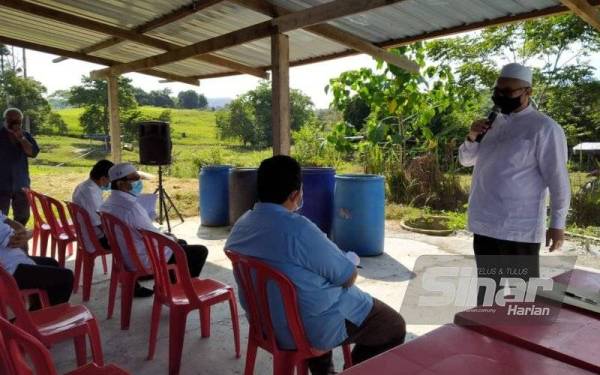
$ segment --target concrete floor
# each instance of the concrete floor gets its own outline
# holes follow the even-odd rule
[[[163,308],[156,357],[151,361],[146,360],[150,322],[152,298],[134,299],[131,326],[128,331],[120,331],[120,307],[118,294],[114,317],[110,320],[106,319],[109,274],[103,275],[99,262],[97,262],[92,289],[92,298],[86,305],[95,314],[101,327],[101,331],[105,361],[117,364],[135,374],[153,375],[166,374],[168,367],[168,312]],[[386,225],[385,254],[372,258],[362,258],[363,268],[359,272],[357,284],[360,288],[399,310],[409,280],[413,277],[411,270],[420,255],[471,255],[471,237],[464,233],[449,237],[431,237],[403,231],[397,224],[391,222]],[[196,374],[218,375],[243,373],[248,326],[240,306],[240,321],[242,337],[242,358],[236,359],[234,353],[232,328],[227,304],[220,304],[212,308],[211,338],[200,339],[198,314],[191,313],[188,317],[181,371],[181,375]],[[222,250],[228,233],[228,228],[202,228],[198,220],[191,218],[173,228],[174,234],[190,243],[199,243],[209,247],[209,257],[201,276],[215,279],[235,286],[230,263]],[[69,343],[51,348],[59,373],[70,371],[75,365],[73,346]],[[570,243],[565,246],[565,253],[579,252],[585,266],[598,265],[598,257],[595,253],[581,254],[581,245]],[[271,356],[260,349],[254,374],[271,374]],[[408,340],[421,335],[439,326],[437,325],[417,325],[407,321]],[[342,366],[341,351],[336,350],[334,356],[337,370]],[[71,303],[81,303],[81,293],[72,296]],[[73,269],[73,259],[67,266]]]

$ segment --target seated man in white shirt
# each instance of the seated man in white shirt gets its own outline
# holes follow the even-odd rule
[[[132,228],[132,235],[135,247],[140,260],[146,268],[151,268],[150,260],[141,235],[136,229],[143,229],[158,232],[147,212],[137,201],[137,196],[141,191],[141,185],[140,176],[134,166],[129,163],[122,163],[112,166],[108,172],[111,183],[111,194],[100,208],[100,212],[105,212],[116,216]],[[186,253],[190,275],[196,278],[200,273],[208,255],[208,249],[201,245],[187,245],[183,240],[177,240]],[[140,297],[152,295],[152,291],[137,285],[134,295]],[[135,267],[127,254],[123,254],[126,266],[131,269]],[[175,263],[175,257],[169,254],[169,263]]]
[[[108,171],[114,164],[108,160],[99,160],[93,167],[90,172],[88,179],[78,185],[73,192],[72,201],[86,210],[89,215],[97,237],[100,243],[105,249],[109,249],[108,241],[103,232],[100,219],[98,213],[103,202],[103,191],[110,191],[110,181],[108,175]]]
[[[0,267],[12,275],[20,289],[40,289],[46,291],[51,305],[68,302],[73,288],[73,274],[71,270],[59,267],[58,262],[52,258],[28,256],[24,250],[32,235],[21,224],[7,218],[0,212]],[[31,310],[39,308],[39,301],[35,300],[30,307]]]

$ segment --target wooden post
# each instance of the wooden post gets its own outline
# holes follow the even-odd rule
[[[111,148],[111,158],[114,163],[121,163],[121,131],[119,117],[118,87],[118,77],[112,74],[107,77],[108,87],[108,99],[109,121]]]
[[[276,33],[271,38],[272,78],[272,122],[273,144],[273,155],[289,155],[291,146],[290,137],[290,123],[289,56],[289,38],[286,34]]]

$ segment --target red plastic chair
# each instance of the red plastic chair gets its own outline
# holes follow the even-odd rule
[[[89,301],[91,292],[91,288],[95,259],[101,255],[102,258],[104,273],[107,273],[106,255],[110,255],[110,250],[105,249],[100,243],[96,236],[92,222],[88,212],[80,206],[71,202],[66,202],[67,207],[72,218],[78,245],[75,264],[75,275],[73,288],[73,292],[77,294],[82,270],[83,267],[83,292],[82,301]],[[91,244],[91,249],[86,248],[88,244]],[[86,244],[85,237],[90,241]]]
[[[82,366],[87,362],[86,349],[86,336],[89,337],[93,360],[99,365],[103,366],[103,356],[99,331],[96,319],[84,305],[73,305],[66,303],[49,307],[47,303],[48,299],[46,293],[41,290],[37,291],[42,307],[39,311],[27,312],[23,298],[13,277],[0,267],[0,313],[6,320],[8,311],[12,311],[15,318],[15,324],[36,338],[49,349],[53,344],[70,339],[74,340],[75,349],[78,366]],[[31,295],[35,292],[30,290],[26,294]]]
[[[50,234],[50,227],[47,222],[43,219],[41,214],[42,210],[42,204],[39,195],[31,189],[23,188],[32,212],[34,220],[33,227],[33,241],[32,252],[33,256],[37,255],[38,246],[39,244],[40,256],[45,257],[47,252],[48,241]]]
[[[0,363],[0,370],[4,370],[3,374],[20,375],[58,375],[50,353],[41,342],[31,335],[0,317],[0,359],[2,359],[2,363]],[[65,375],[128,375],[128,372],[114,365],[99,366],[94,363],[89,363]]]
[[[210,309],[212,305],[223,302],[228,301],[229,305],[233,328],[236,357],[240,358],[240,345],[239,324],[236,299],[233,289],[229,286],[213,279],[193,279],[189,273],[187,259],[184,251],[178,243],[159,233],[144,230],[140,230],[150,256],[156,283],[153,308],[148,357],[149,360],[154,357],[162,305],[169,307],[170,326],[169,331],[169,375],[179,374],[185,331],[187,314],[193,310],[199,310],[202,337],[210,337]],[[175,264],[168,264],[165,255],[166,249],[171,249],[175,257]]]
[[[238,254],[230,250],[224,250],[232,262],[234,273],[242,291],[247,305],[249,324],[249,336],[245,370],[244,375],[253,375],[258,346],[274,355],[273,375],[292,375],[297,367],[299,375],[308,375],[307,360],[327,353],[311,347],[306,336],[300,316],[297,301],[296,291],[293,284],[285,275],[262,262],[256,259]],[[274,332],[267,294],[267,286],[269,282],[274,282],[280,290],[289,330],[292,336],[296,350],[283,350],[279,348]],[[346,344],[342,346],[345,364],[344,369],[352,365],[350,346]]]
[[[139,257],[135,247],[131,231],[136,229],[131,229],[128,225],[113,215],[102,212],[100,215],[103,228],[111,248],[113,263],[112,261],[107,319],[112,318],[114,308],[117,286],[121,284],[121,329],[125,330],[129,328],[132,307],[134,288],[138,278],[153,275],[152,270],[145,267]],[[135,270],[128,269],[123,256],[126,252],[135,266]],[[116,233],[120,233],[123,242],[119,242]]]
[[[59,201],[49,196],[37,193],[36,195],[40,196],[42,204],[44,215],[50,227],[50,234],[52,239],[51,252],[53,259],[58,251],[58,262],[61,267],[65,267],[65,261],[67,250],[70,257],[73,252],[72,244],[76,241],[76,237],[73,225],[68,220],[63,204]]]

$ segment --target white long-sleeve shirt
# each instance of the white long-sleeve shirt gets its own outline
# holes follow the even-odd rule
[[[565,135],[561,127],[549,117],[530,106],[520,112],[507,115],[499,115],[483,139],[481,143],[465,141],[459,148],[459,161],[464,166],[474,166],[468,212],[468,227],[471,232],[498,239],[531,243],[543,243],[545,236],[545,213],[547,191],[549,190],[551,211],[550,228],[564,229],[570,201],[570,186],[567,168],[567,148]]]
[[[91,222],[94,227],[94,233],[97,238],[105,237],[101,227],[101,221],[98,213],[103,202],[103,193],[101,188],[91,179],[87,179],[76,187],[73,193],[72,198],[73,202],[86,210],[90,217]],[[87,236],[92,235],[84,230],[84,237],[85,249],[90,252],[94,251],[91,241]]]
[[[0,212],[0,267],[4,268],[8,273],[13,274],[20,264],[25,264],[32,265],[36,263],[20,248],[12,248],[8,247],[10,239],[14,234],[14,230],[9,225],[5,223],[6,218],[7,217]]]
[[[155,227],[146,210],[137,202],[137,198],[134,195],[120,191],[113,190],[100,209],[101,212],[106,212],[115,216],[124,222],[132,229],[131,233],[135,248],[140,260],[146,269],[151,269],[150,259],[145,246],[141,235],[137,229],[143,229],[156,232],[160,231]],[[135,269],[133,261],[127,252],[122,254],[127,267],[131,270]],[[123,238],[117,233],[117,240],[122,250],[125,251],[125,244]],[[173,253],[168,248],[165,252],[165,257],[169,259]]]

